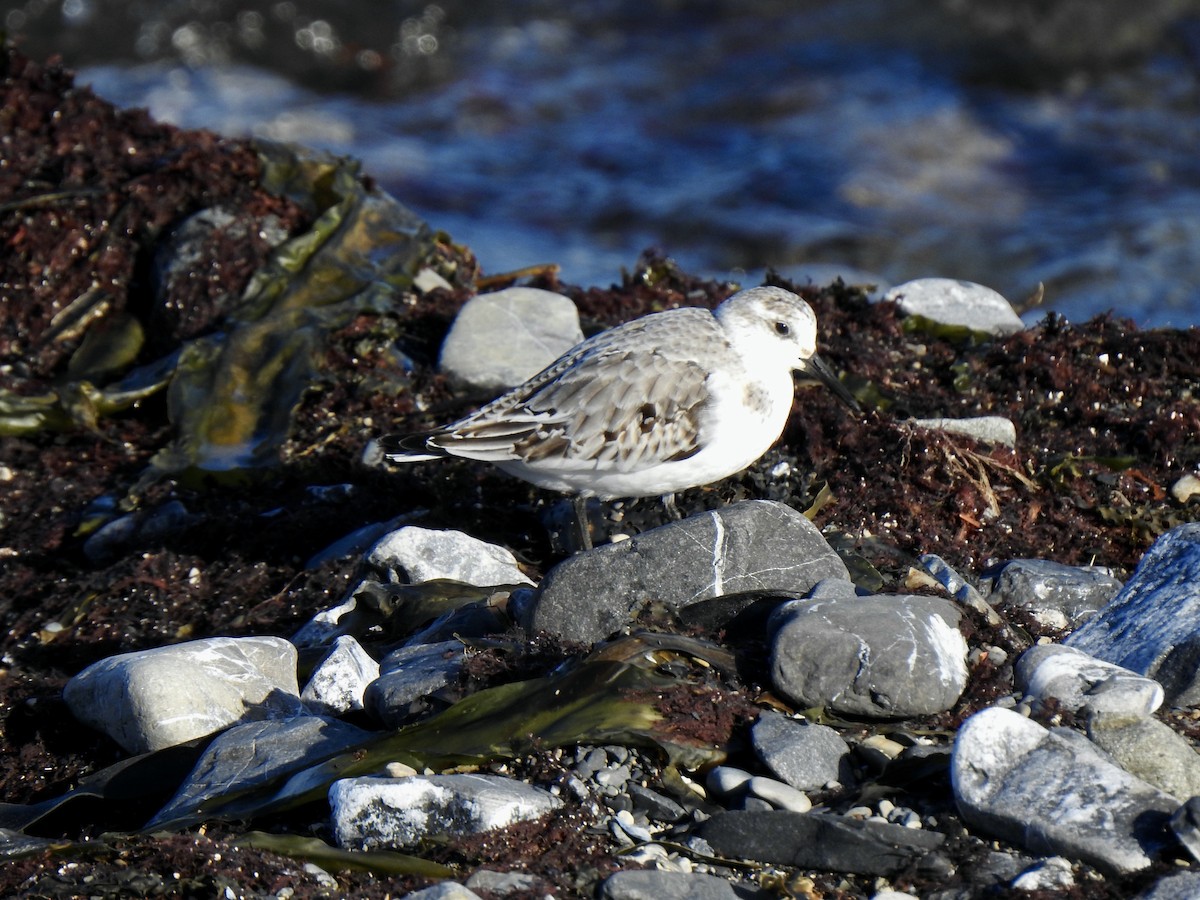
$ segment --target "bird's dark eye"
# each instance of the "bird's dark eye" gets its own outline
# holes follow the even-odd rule
[[[786,336],[790,334],[790,326],[785,322],[781,321],[777,321],[774,325],[776,333],[782,336]]]

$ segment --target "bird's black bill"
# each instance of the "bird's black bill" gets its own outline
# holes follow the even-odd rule
[[[852,409],[861,413],[861,408],[855,398],[839,379],[830,367],[818,356],[814,355],[805,362],[803,369],[798,370],[799,383],[817,384],[827,387],[841,400]]]

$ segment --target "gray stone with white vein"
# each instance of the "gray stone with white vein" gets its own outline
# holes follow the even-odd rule
[[[1200,523],[1190,523],[1176,527],[1157,539],[1142,559],[1131,578],[1109,604],[1066,639],[1064,644],[1157,680],[1163,686],[1168,702],[1180,707],[1200,704]]]
[[[942,598],[914,595],[878,595],[867,597],[796,600],[784,605],[772,616],[770,646],[772,683],[781,694],[801,708],[822,706],[840,714],[893,718],[930,714],[950,709],[962,693],[967,681],[966,642],[957,626],[962,616],[956,604]]]
[[[165,748],[224,729],[237,722],[303,714],[296,674],[297,651],[285,638],[265,637],[214,637],[113,656],[92,664],[69,681],[64,690],[64,700],[77,719],[109,735],[131,753],[141,753]]]
[[[1084,861],[1114,875],[1148,868],[1158,853],[1173,842],[1167,831],[1167,820],[1179,805],[1178,800],[1124,771],[1084,740],[1068,740],[1015,712],[991,707],[967,719],[956,737],[951,769],[953,792],[963,820],[989,834],[1010,840],[1035,853],[1054,854]]]
[[[473,297],[459,311],[442,345],[438,368],[452,380],[486,392],[499,392],[520,384],[540,371],[584,339],[576,306],[570,298],[554,292],[522,286],[517,286]]]
[[[563,802],[546,791],[518,780],[483,774],[453,774],[394,778],[368,777],[344,779],[334,782],[329,791],[333,828],[338,845],[348,849],[404,848],[414,846],[426,837],[471,835],[538,818],[560,807]]]
[[[782,503],[754,500],[699,514],[575,556],[555,566],[546,576],[523,624],[530,631],[545,631],[570,640],[590,643],[604,638],[626,625],[645,604],[652,603],[676,609],[724,595],[750,591],[775,590],[801,595],[825,578],[850,578],[844,564],[806,517]]]

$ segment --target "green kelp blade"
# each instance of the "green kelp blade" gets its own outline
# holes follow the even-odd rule
[[[431,878],[452,878],[457,874],[454,869],[422,858],[392,851],[353,851],[336,848],[319,839],[291,834],[275,834],[253,831],[238,836],[231,841],[236,845],[265,851],[314,863],[327,870],[347,870],[364,871],[387,875],[410,875]]]
[[[304,199],[321,213],[309,231],[281,245],[254,275],[235,314],[228,319],[226,333],[190,342],[183,350],[168,394],[169,414],[177,429],[177,439],[153,457],[151,470],[160,474],[195,469],[216,473],[275,464],[297,404],[316,376],[326,335],[362,312],[388,310],[433,247],[432,233],[420,218],[383,192],[365,187],[355,162],[317,153],[305,154],[285,146],[263,144],[264,185]]]
[[[610,661],[586,661],[567,671],[487,689],[467,697],[433,717],[379,737],[246,796],[212,798],[192,817],[171,823],[171,827],[185,827],[210,819],[240,819],[278,813],[307,803],[324,800],[330,785],[340,778],[379,774],[390,762],[401,762],[420,770],[440,771],[455,766],[480,764],[490,759],[512,757],[535,747],[548,748],[586,743],[661,747],[673,752],[656,730],[662,716],[652,700],[662,692],[686,682],[638,666]]]

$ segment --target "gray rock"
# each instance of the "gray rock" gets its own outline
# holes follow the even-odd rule
[[[749,796],[756,797],[769,803],[773,808],[801,812],[807,812],[812,808],[812,804],[806,794],[779,780],[762,776],[754,776],[746,784],[746,789]]]
[[[913,418],[908,423],[916,427],[962,435],[983,443],[1015,447],[1017,438],[1015,426],[1011,419],[1000,416],[980,416],[960,418]]]
[[[673,799],[641,785],[631,780],[625,787],[632,799],[635,809],[645,812],[648,818],[661,822],[672,823],[682,820],[686,814],[685,808]]]
[[[1144,717],[1155,711],[1163,702],[1163,689],[1158,683],[1121,667],[1099,660],[1071,647],[1053,644],[1033,646],[1018,659],[1014,672],[1016,687],[1041,704],[1053,699],[1062,709],[1077,713],[1086,707],[1098,711]]]
[[[710,770],[706,777],[706,786],[708,790],[719,797],[732,797],[744,792],[747,784],[752,777],[751,773],[736,767],[720,765]]]
[[[747,501],[685,519],[565,560],[547,574],[523,624],[531,631],[544,631],[580,642],[593,643],[622,628],[643,603],[654,602],[675,610],[719,596],[750,591],[779,590],[801,595],[825,578],[849,579],[845,566],[806,517],[783,504],[770,501]]]
[[[83,546],[84,554],[93,562],[101,563],[109,561],[136,548],[143,547],[159,542],[199,521],[199,517],[190,513],[181,501],[171,500],[151,510],[145,510],[121,516],[105,524],[88,537]]]
[[[386,579],[394,583],[416,583],[438,579],[446,579],[483,587],[498,585],[533,583],[521,570],[511,551],[456,531],[427,529],[416,526],[406,526],[390,533],[377,541],[366,557],[367,564],[384,574]]]
[[[719,813],[700,826],[699,833],[718,854],[799,868],[873,875],[888,875],[920,864],[945,841],[945,837],[939,833],[827,814],[772,811],[738,811]]]
[[[252,789],[284,774],[314,765],[370,738],[372,733],[336,720],[315,716],[300,716],[289,720],[256,722],[234,726],[215,738],[205,751],[172,799],[155,815],[145,828],[156,828],[176,820],[196,816],[205,800],[234,791]]]
[[[1021,559],[1007,562],[983,574],[992,587],[988,600],[995,605],[1028,610],[1038,622],[1049,627],[1060,629],[1075,628],[1092,616],[1113,598],[1121,587],[1121,582],[1106,569],[1098,566],[1076,567],[1039,559]]]
[[[963,820],[983,831],[1011,841],[1031,851],[1082,860],[1109,873],[1125,873],[1147,868],[1157,853],[1170,843],[1166,830],[1167,818],[1179,806],[1176,800],[1111,763],[1083,742],[1070,741],[1011,711],[991,707],[974,715],[961,727],[956,740],[951,769],[953,791]]]
[[[395,778],[366,777],[335,781],[329,792],[334,832],[338,845],[350,849],[403,848],[413,846],[428,836],[466,836],[538,818],[561,806],[561,801],[548,792],[522,782],[497,776],[474,774],[454,774]]]
[[[446,641],[441,643],[401,648],[390,653],[380,661],[380,676],[367,686],[364,696],[364,705],[388,727],[397,727],[426,709],[428,705],[423,699],[457,681],[461,671],[465,652],[463,645],[457,641]]]
[[[729,881],[723,878],[706,874],[648,870],[622,870],[610,876],[601,884],[598,895],[601,900],[738,900],[749,895],[737,891]]]
[[[966,642],[957,628],[961,614],[952,602],[929,596],[881,595],[846,599],[794,601],[780,608],[773,618],[770,642],[772,682],[777,690],[800,708],[824,706],[837,713],[878,717],[904,717],[930,714],[951,708],[967,683]]]
[[[501,897],[518,891],[529,892],[533,891],[539,883],[540,879],[532,874],[517,872],[501,872],[484,869],[479,869],[472,873],[466,881],[467,888],[474,891],[482,891],[489,897]]]
[[[442,345],[439,362],[439,369],[452,380],[482,391],[501,391],[521,383],[547,366],[583,339],[577,308],[571,299],[553,292],[518,286],[474,297],[460,309]]]
[[[480,896],[463,885],[456,882],[441,882],[427,888],[405,894],[405,900],[483,900]]]
[[[77,719],[109,735],[131,753],[141,753],[164,748],[215,732],[237,722],[306,714],[298,696],[295,647],[285,639],[273,637],[216,637],[109,657],[86,668],[67,683],[63,698]]]
[[[1172,831],[1180,842],[1188,851],[1195,860],[1200,860],[1200,797],[1192,796],[1172,815],[1169,823]]]
[[[1131,718],[1127,716],[1099,713],[1088,717],[1088,737],[1129,773],[1182,801],[1200,795],[1200,758],[1186,739],[1164,723],[1153,718]]]
[[[1134,900],[1194,900],[1200,896],[1200,872],[1184,871],[1167,875],[1161,878],[1152,886],[1137,894]]]
[[[380,666],[361,646],[352,636],[344,635],[337,638],[326,657],[316,666],[301,694],[302,701],[317,714],[340,715],[351,710],[364,709],[363,699],[366,686],[379,677]]]
[[[1060,856],[1054,856],[1043,860],[1020,874],[1012,883],[1013,888],[1026,891],[1049,891],[1072,887],[1075,883],[1072,865],[1070,861]]]
[[[975,283],[948,278],[922,278],[893,287],[884,296],[884,300],[895,301],[899,309],[907,315],[918,315],[943,324],[962,326],[975,331],[996,335],[1007,335],[1024,330],[1024,324],[1007,299],[993,289]]]
[[[1065,644],[1158,681],[1164,688],[1167,701],[1180,707],[1200,703],[1200,531],[1200,523],[1190,523],[1176,527],[1157,539],[1142,559],[1132,577],[1108,605],[1066,639]]]
[[[854,781],[849,746],[834,729],[802,720],[792,719],[770,710],[762,712],[751,732],[752,743],[759,758],[774,775],[795,789],[802,791],[819,790],[833,781],[847,786]]]

